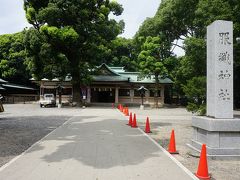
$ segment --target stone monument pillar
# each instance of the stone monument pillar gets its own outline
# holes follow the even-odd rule
[[[226,21],[216,21],[208,27],[207,30],[207,116],[217,118],[229,118],[229,119],[233,118],[233,26],[232,22]]]
[[[233,23],[230,21],[217,20],[207,27],[207,116],[194,116],[192,119],[192,123],[194,130],[193,138],[189,146],[193,149],[200,151],[202,145],[204,142],[207,146],[209,156],[240,156],[240,119],[234,119],[233,114]]]

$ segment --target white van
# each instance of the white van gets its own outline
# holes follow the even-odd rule
[[[55,107],[56,105],[56,100],[54,94],[44,94],[43,97],[44,98],[40,100],[40,107],[53,106]]]

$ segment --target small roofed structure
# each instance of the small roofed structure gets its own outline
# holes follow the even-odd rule
[[[173,82],[168,78],[160,78],[159,81],[160,83],[158,92],[155,92],[155,80],[154,76],[142,77],[140,72],[126,72],[124,67],[110,67],[105,64],[103,64],[97,67],[97,75],[93,75],[93,80],[90,86],[85,87],[81,87],[82,96],[86,97],[87,103],[111,103],[136,104],[141,104],[141,96],[138,90],[143,85],[146,89],[144,99],[144,104],[154,105],[155,100],[155,94],[158,99],[158,101],[162,106],[164,103],[164,95],[165,87],[170,86]],[[57,79],[49,80],[45,78],[40,81],[36,81],[40,86],[40,96],[46,93],[54,93],[57,97],[57,92],[56,88],[60,83]],[[71,101],[72,95],[72,90],[71,77],[69,74],[61,84],[64,88],[62,94],[63,101]]]
[[[0,79],[0,94],[4,96],[4,102],[7,103],[13,103],[31,101],[35,101],[38,99],[37,92],[38,90],[32,87],[11,83],[2,79]]]

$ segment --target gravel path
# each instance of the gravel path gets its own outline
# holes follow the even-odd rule
[[[23,117],[1,118],[0,121],[0,145],[1,143],[0,150],[0,166],[4,165],[6,163],[15,156],[19,155],[27,149],[33,144],[65,122],[68,118],[69,117],[36,117],[32,116],[34,117]]]
[[[71,117],[66,114],[62,115],[53,111],[58,111],[57,108],[40,109],[37,105],[22,105],[16,104],[18,105],[4,105],[5,112],[0,114],[0,167],[9,161],[16,156],[19,155],[27,149],[33,144],[42,138],[61,125],[67,120]],[[50,113],[44,113],[44,115],[51,113],[51,116],[39,116],[44,111]]]

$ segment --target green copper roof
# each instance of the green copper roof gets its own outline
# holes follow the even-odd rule
[[[113,82],[111,83],[118,82],[123,82],[136,83],[149,84],[153,84],[155,83],[155,79],[154,76],[139,78],[141,77],[141,73],[139,72],[126,72],[124,68],[125,67],[109,67],[104,63],[97,67],[97,71],[98,75],[94,75],[93,77],[93,81],[96,82]],[[158,80],[162,84],[172,84],[173,82],[171,79],[167,78],[162,78]],[[65,81],[71,81],[72,79],[71,75],[69,74],[70,75],[66,76]]]
[[[100,72],[101,74],[101,75],[116,76],[121,76],[115,71],[113,70],[115,69],[112,69],[104,63],[98,67],[99,74]]]
[[[103,75],[99,75],[97,76],[93,76],[93,80],[99,82],[97,81],[104,82],[128,82],[128,78],[127,77],[119,76],[109,76]]]
[[[125,72],[124,67],[110,67],[105,64],[102,64],[102,65],[98,67],[100,71],[101,75],[93,76],[94,81],[101,82],[123,82],[138,83],[151,84],[155,83],[155,79],[154,76],[140,78],[141,74],[140,72]],[[158,80],[161,82],[159,83],[166,84],[170,84],[174,83],[168,78],[162,78]]]
[[[131,78],[130,79],[130,82],[135,83],[155,83],[155,78],[154,76],[146,77],[142,77],[141,79],[141,74],[138,72],[125,72],[123,73],[118,73],[122,76]],[[159,81],[160,83],[165,84],[169,84],[174,83],[168,78],[160,78]]]
[[[110,67],[110,69],[118,73],[120,73],[125,72],[124,67]]]

